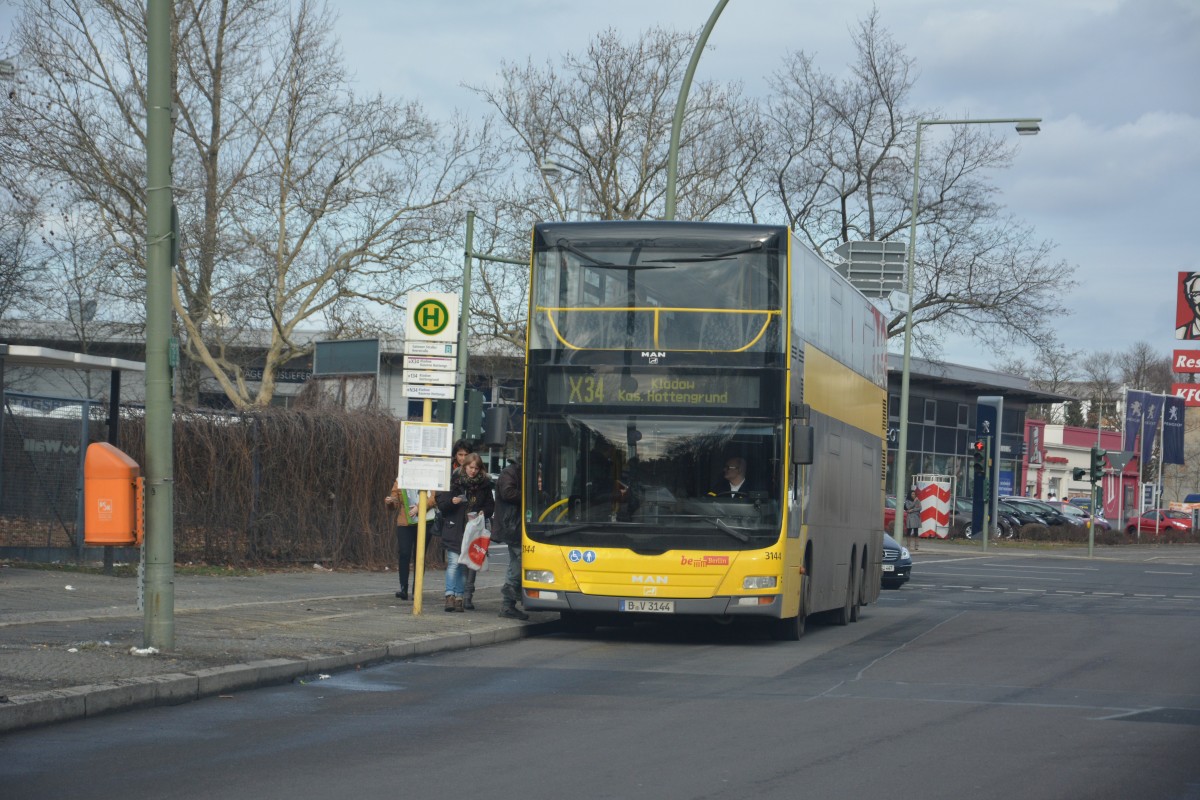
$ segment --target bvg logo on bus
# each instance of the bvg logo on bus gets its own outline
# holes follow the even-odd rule
[[[436,335],[445,329],[449,321],[450,314],[445,305],[439,300],[430,298],[418,303],[413,312],[413,321],[417,329],[423,334],[429,336]]]

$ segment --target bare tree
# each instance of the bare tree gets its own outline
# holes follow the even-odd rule
[[[773,81],[775,92],[769,111],[772,144],[757,180],[772,186],[791,226],[828,258],[837,245],[852,240],[907,240],[910,226],[914,144],[918,121],[944,115],[910,107],[910,94],[916,80],[914,63],[881,25],[877,10],[861,22],[854,36],[856,55],[849,76],[840,81],[820,71],[805,52],[793,53]],[[1073,284],[1071,266],[1051,260],[1052,244],[1035,240],[1032,229],[1003,212],[988,174],[1010,166],[1015,148],[982,126],[965,125],[925,139],[921,154],[912,325],[923,334],[915,340],[920,351],[935,356],[944,336],[954,334],[972,336],[991,346],[1015,341],[1053,350],[1052,326],[1070,312],[1061,299]],[[896,313],[888,322],[889,335],[897,335],[904,325],[904,313]]]
[[[1088,405],[1085,423],[1087,427],[1098,427],[1116,430],[1123,430],[1123,418],[1117,411],[1120,389],[1120,381],[1115,359],[1112,353],[1097,352],[1087,355],[1080,364],[1080,370],[1086,386]]]
[[[357,331],[370,323],[357,304],[398,308],[408,290],[442,276],[445,244],[462,214],[457,201],[464,188],[489,162],[486,131],[472,134],[460,120],[439,126],[416,105],[353,95],[331,34],[332,16],[318,0],[219,0],[213,4],[186,0],[175,4],[175,155],[173,177],[181,234],[173,300],[185,356],[204,366],[236,406],[267,405],[273,394],[277,367],[311,351],[304,327],[337,336],[343,325]],[[144,274],[145,25],[143,4],[135,0],[28,0],[15,35],[25,63],[35,64],[38,74],[18,97],[0,135],[19,135],[27,142],[17,162],[35,174],[56,180],[71,199],[87,208],[136,279]],[[257,390],[246,382],[247,344],[266,352]],[[197,399],[199,375],[185,373],[184,400]]]
[[[1067,351],[1060,348],[1046,349],[1031,364],[1018,359],[1010,359],[996,366],[999,370],[1027,377],[1033,387],[1046,392],[1070,396],[1075,396],[1078,388],[1079,371],[1077,367],[1081,354],[1076,351]],[[1067,421],[1068,403],[1031,404],[1027,413],[1027,418],[1043,420],[1052,424],[1074,424]]]
[[[34,289],[34,281],[42,266],[37,246],[38,234],[38,215],[31,198],[26,202],[6,196],[0,203],[0,320],[5,320],[17,313],[38,294]]]
[[[1150,391],[1157,394],[1166,394],[1170,392],[1173,380],[1172,363],[1170,357],[1160,355],[1157,349],[1145,342],[1139,342],[1132,345],[1127,350],[1117,354],[1117,365],[1120,372],[1122,382],[1129,388]]]
[[[469,86],[497,111],[508,132],[503,138],[552,200],[554,217],[564,218],[578,202],[562,193],[563,185],[538,169],[547,158],[561,162],[582,181],[582,212],[588,219],[651,219],[663,213],[670,134],[679,86],[698,35],[651,29],[627,45],[613,29],[597,35],[583,55],[565,54],[558,67],[504,64],[497,87]],[[742,98],[740,87],[697,81],[689,94],[679,147],[678,213],[681,218],[699,220],[743,214],[743,194],[762,132],[754,105]]]

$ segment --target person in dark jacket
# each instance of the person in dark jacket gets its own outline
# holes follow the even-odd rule
[[[455,442],[453,447],[454,457],[452,464],[452,478],[460,472],[467,456],[475,452],[474,447],[468,439],[460,439]],[[465,610],[474,610],[473,598],[477,576],[476,570],[464,569],[464,591],[463,598]]]
[[[492,541],[506,544],[509,556],[509,562],[502,591],[502,610],[498,616],[523,620],[529,619],[529,615],[516,607],[521,591],[521,466],[519,461],[513,460],[501,471],[496,486],[496,501]]]
[[[445,584],[446,612],[464,611],[465,572],[467,568],[458,564],[464,531],[469,519],[480,513],[486,518],[492,517],[495,507],[491,479],[484,469],[481,458],[472,452],[464,458],[462,467],[452,475],[450,491],[436,493],[436,503],[443,516],[442,540],[447,552],[447,562]]]

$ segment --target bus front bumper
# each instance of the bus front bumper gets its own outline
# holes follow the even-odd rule
[[[734,615],[780,617],[782,605],[779,595],[719,596],[708,598],[632,597],[599,596],[575,592],[537,590],[537,597],[531,596],[528,590],[523,590],[523,605],[526,610],[570,612],[664,614],[706,616],[730,616]],[[658,606],[654,610],[644,611],[638,606],[646,601]]]

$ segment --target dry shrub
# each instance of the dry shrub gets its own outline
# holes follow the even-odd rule
[[[179,413],[174,423],[175,559],[239,565],[263,565],[321,561],[330,565],[380,567],[394,563],[393,516],[381,501],[395,480],[398,460],[399,426],[396,419],[375,411],[345,411],[327,406],[319,409],[271,409],[239,413]],[[131,416],[121,422],[121,448],[140,463],[145,464],[145,420]]]

